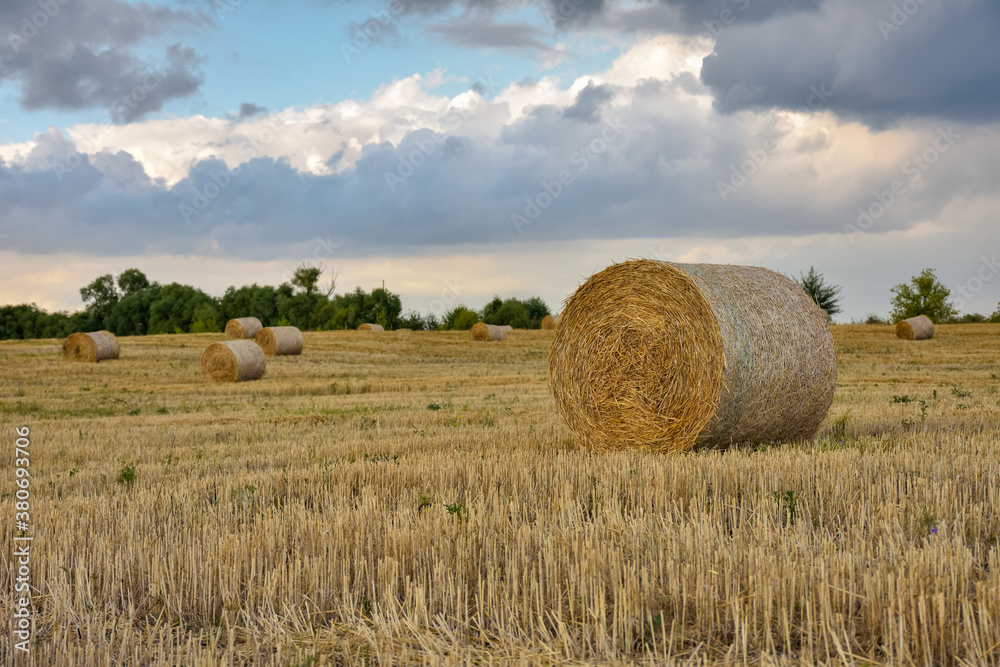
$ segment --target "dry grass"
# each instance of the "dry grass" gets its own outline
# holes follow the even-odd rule
[[[551,333],[527,331],[496,345],[469,346],[466,332],[365,335],[354,332],[306,333],[306,354],[273,360],[264,379],[251,383],[205,385],[199,369],[200,354],[217,334],[158,336],[123,340],[121,360],[113,364],[65,364],[56,341],[0,342],[0,426],[10,445],[1,502],[12,507],[13,427],[32,428],[33,576],[38,665],[155,665],[670,664],[861,665],[1000,665],[1000,405],[1000,325],[939,326],[936,337],[918,347],[895,338],[892,327],[833,327],[839,360],[838,386],[829,417],[813,441],[666,456],[634,453],[593,454],[575,446],[547,390],[545,355]],[[12,583],[7,567],[0,571],[0,608],[11,609]],[[11,663],[10,634],[0,635],[0,658]],[[5,564],[14,547],[8,528],[0,539]]]

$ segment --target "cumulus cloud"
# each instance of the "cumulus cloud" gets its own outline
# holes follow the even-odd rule
[[[197,72],[202,60],[193,50],[177,44],[167,47],[162,58],[147,59],[136,54],[136,47],[147,38],[211,25],[205,13],[171,9],[142,3],[134,4],[118,0],[90,0],[86,2],[52,3],[44,7],[39,3],[22,0],[0,3],[0,34],[4,39],[0,53],[0,82],[8,81],[17,85],[21,107],[30,110],[48,109],[67,110],[107,108],[116,122],[131,122],[161,108],[169,100],[194,94],[203,80]]]
[[[279,112],[240,120],[201,118],[158,120],[111,128],[100,146],[79,154],[73,137],[84,129],[50,130],[27,146],[0,152],[0,219],[9,235],[5,247],[35,253],[70,251],[103,254],[152,252],[262,259],[290,252],[312,238],[332,236],[353,256],[418,252],[420,248],[661,236],[710,238],[835,235],[846,239],[845,224],[857,222],[859,209],[877,213],[859,233],[859,240],[926,227],[956,201],[978,201],[997,187],[997,134],[973,137],[968,126],[925,122],[877,133],[828,113],[801,114],[761,109],[727,117],[713,111],[711,93],[694,79],[691,57],[700,53],[684,38],[659,37],[638,43],[607,69],[564,85],[552,77],[509,84],[488,101],[471,90],[451,97],[434,93],[443,72],[388,83],[367,99]],[[78,155],[78,165],[62,167],[67,155]]]

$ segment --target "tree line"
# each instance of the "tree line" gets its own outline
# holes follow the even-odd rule
[[[541,320],[551,312],[538,296],[525,300],[496,297],[479,312],[458,304],[441,317],[410,311],[403,315],[400,296],[380,287],[368,293],[359,287],[352,292],[335,295],[336,277],[321,287],[322,267],[303,265],[296,269],[291,280],[276,287],[268,285],[230,286],[221,298],[214,297],[195,287],[174,282],[166,285],[151,281],[140,269],[129,268],[116,277],[111,274],[100,276],[79,290],[86,308],[73,313],[49,313],[32,304],[0,306],[0,339],[60,338],[76,332],[107,330],[120,336],[184,333],[221,332],[229,318],[257,316],[264,326],[295,326],[303,330],[330,330],[353,329],[364,323],[378,323],[388,330],[403,328],[418,330],[467,329],[479,321],[495,324],[508,324],[516,328],[540,328]]]

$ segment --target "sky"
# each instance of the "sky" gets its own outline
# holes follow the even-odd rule
[[[50,311],[81,309],[79,288],[100,275],[135,267],[161,283],[183,282],[219,296],[231,285],[280,284],[302,263],[321,264],[339,291],[385,287],[401,295],[404,309],[440,315],[457,304],[480,308],[494,295],[544,298],[554,312],[590,274],[631,258],[758,265],[795,277],[813,267],[842,290],[840,322],[890,313],[891,288],[932,267],[962,312],[993,313],[1000,302],[1000,40],[1000,4],[985,0],[153,0],[4,0],[0,5],[0,304],[33,302]]]

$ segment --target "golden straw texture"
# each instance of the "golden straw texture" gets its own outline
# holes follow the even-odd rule
[[[687,450],[697,446],[724,446],[737,443],[792,440],[812,437],[832,402],[836,376],[834,347],[822,311],[796,283],[777,273],[758,267],[699,264],[674,264],[649,260],[636,260],[612,266],[592,276],[566,301],[549,353],[550,384],[559,410],[582,444],[598,451],[639,448],[662,452]]]
[[[554,317],[550,315],[546,315],[541,322],[541,330],[554,330],[556,327],[556,322]]]
[[[501,341],[505,340],[507,331],[504,327],[500,326],[486,324],[481,321],[470,328],[470,338],[475,341]]]
[[[364,323],[357,328],[358,331],[368,331],[377,332],[384,331],[384,329],[381,325],[373,323]]]
[[[263,327],[259,319],[255,317],[245,317],[243,318],[235,318],[228,321],[225,330],[226,338],[235,339],[254,339]]]
[[[256,342],[248,340],[234,340],[229,341],[213,343],[204,352],[201,361],[201,369],[206,379],[215,382],[231,382],[255,380],[260,379],[265,373],[266,360],[264,352]]]
[[[934,328],[933,323],[928,317],[921,315],[915,317],[903,320],[897,323],[895,331],[898,338],[906,340],[925,340],[934,337]]]
[[[120,346],[114,335],[107,331],[71,334],[63,343],[62,351],[65,358],[72,361],[89,362],[98,362],[110,359],[118,359],[120,352]]]
[[[255,341],[261,348],[266,356],[287,355],[300,355],[304,345],[302,332],[294,326],[264,327],[256,336]]]

